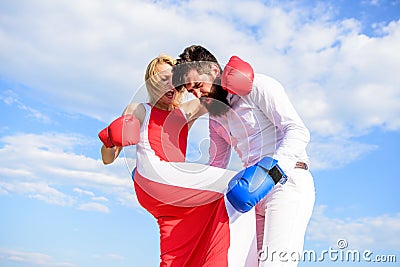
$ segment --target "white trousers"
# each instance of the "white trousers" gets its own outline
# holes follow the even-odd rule
[[[315,189],[312,175],[308,170],[296,169],[291,174],[287,181],[284,185],[277,184],[274,188],[255,208],[256,213],[257,247],[260,267],[292,267],[297,266],[299,259],[301,259],[306,229],[311,216],[315,200]]]

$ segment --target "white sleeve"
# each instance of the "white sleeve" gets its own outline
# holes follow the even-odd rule
[[[278,160],[278,164],[288,175],[293,169],[300,156],[304,154],[307,145],[310,139],[310,134],[288,97],[282,85],[274,79],[268,76],[260,75],[260,79],[258,79],[251,93],[255,103],[275,127],[277,131],[280,131],[283,135],[281,142],[277,144],[273,158]]]

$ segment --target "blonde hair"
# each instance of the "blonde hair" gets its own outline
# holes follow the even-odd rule
[[[147,67],[145,75],[145,82],[147,90],[149,96],[149,100],[151,104],[155,104],[170,88],[161,80],[158,74],[160,72],[156,69],[158,65],[164,63],[168,64],[172,67],[176,64],[176,60],[172,57],[165,54],[161,54],[152,60],[151,60]],[[175,91],[175,95],[173,103],[174,106],[179,106],[183,101],[185,93],[185,90],[180,91],[182,92]]]

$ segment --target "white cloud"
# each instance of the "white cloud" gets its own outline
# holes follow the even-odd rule
[[[22,110],[26,112],[26,116],[29,117],[33,118],[43,123],[51,123],[51,119],[46,115],[39,111],[21,102],[18,98],[18,97],[13,91],[9,90],[5,90],[0,96],[0,100],[1,100],[6,104],[10,106],[12,105],[16,105],[18,109]]]
[[[79,194],[87,195],[91,197],[94,197],[95,195],[93,192],[85,190],[78,188],[74,188],[73,191]]]
[[[44,201],[51,204],[66,206],[73,206],[83,210],[94,210],[104,212],[109,212],[107,205],[110,196],[119,204],[132,207],[137,206],[132,184],[125,159],[119,158],[111,165],[105,166],[102,162],[82,155],[73,154],[72,150],[86,140],[83,136],[51,133],[42,135],[26,134],[2,137],[1,141],[5,144],[0,150],[2,161],[0,168],[0,190],[1,194],[14,193]],[[70,187],[74,188],[71,193]]]
[[[315,141],[310,144],[308,148],[308,151],[310,155],[311,162],[311,166],[313,170],[320,169],[334,169],[340,168],[346,165],[359,159],[364,155],[379,148],[375,145],[365,144],[349,140],[338,139],[334,139],[326,140]]]
[[[98,212],[109,213],[110,211],[108,207],[102,204],[94,202],[89,202],[91,203],[86,203],[79,205],[78,209],[88,211],[96,211]]]
[[[72,190],[80,195],[85,195],[91,197],[89,198],[95,201],[107,202],[109,200],[106,197],[102,196],[96,196],[92,191],[84,190],[79,188],[75,188]]]
[[[382,2],[383,1],[377,0],[363,0],[362,3],[362,4],[374,6],[379,6]]]
[[[127,259],[123,256],[118,254],[110,253],[108,254],[94,254],[92,257],[96,259],[103,259],[103,260],[105,259],[115,261],[121,261]]]
[[[55,261],[52,257],[46,254],[35,252],[30,252],[18,250],[6,249],[0,248],[0,258],[2,262],[17,262],[22,263],[33,264],[38,266],[55,267],[75,267],[76,265],[72,263],[66,262]]]
[[[349,249],[371,249],[392,250],[400,247],[400,242],[398,238],[400,234],[400,214],[386,214],[373,217],[347,218],[330,218],[324,213],[328,206],[316,206],[312,218],[308,227],[307,239],[314,241],[323,245],[329,244],[332,245],[336,245],[337,240],[345,238],[349,245]]]

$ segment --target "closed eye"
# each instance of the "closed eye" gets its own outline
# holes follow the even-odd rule
[[[169,75],[160,75],[161,81],[165,82],[170,80],[171,76]]]
[[[198,89],[202,86],[201,82],[196,82],[198,83],[195,83],[193,87],[194,89]]]
[[[191,93],[196,89],[198,89],[202,87],[202,83],[200,82],[195,82],[197,83],[189,84],[188,84],[185,86],[187,91],[190,93]]]

